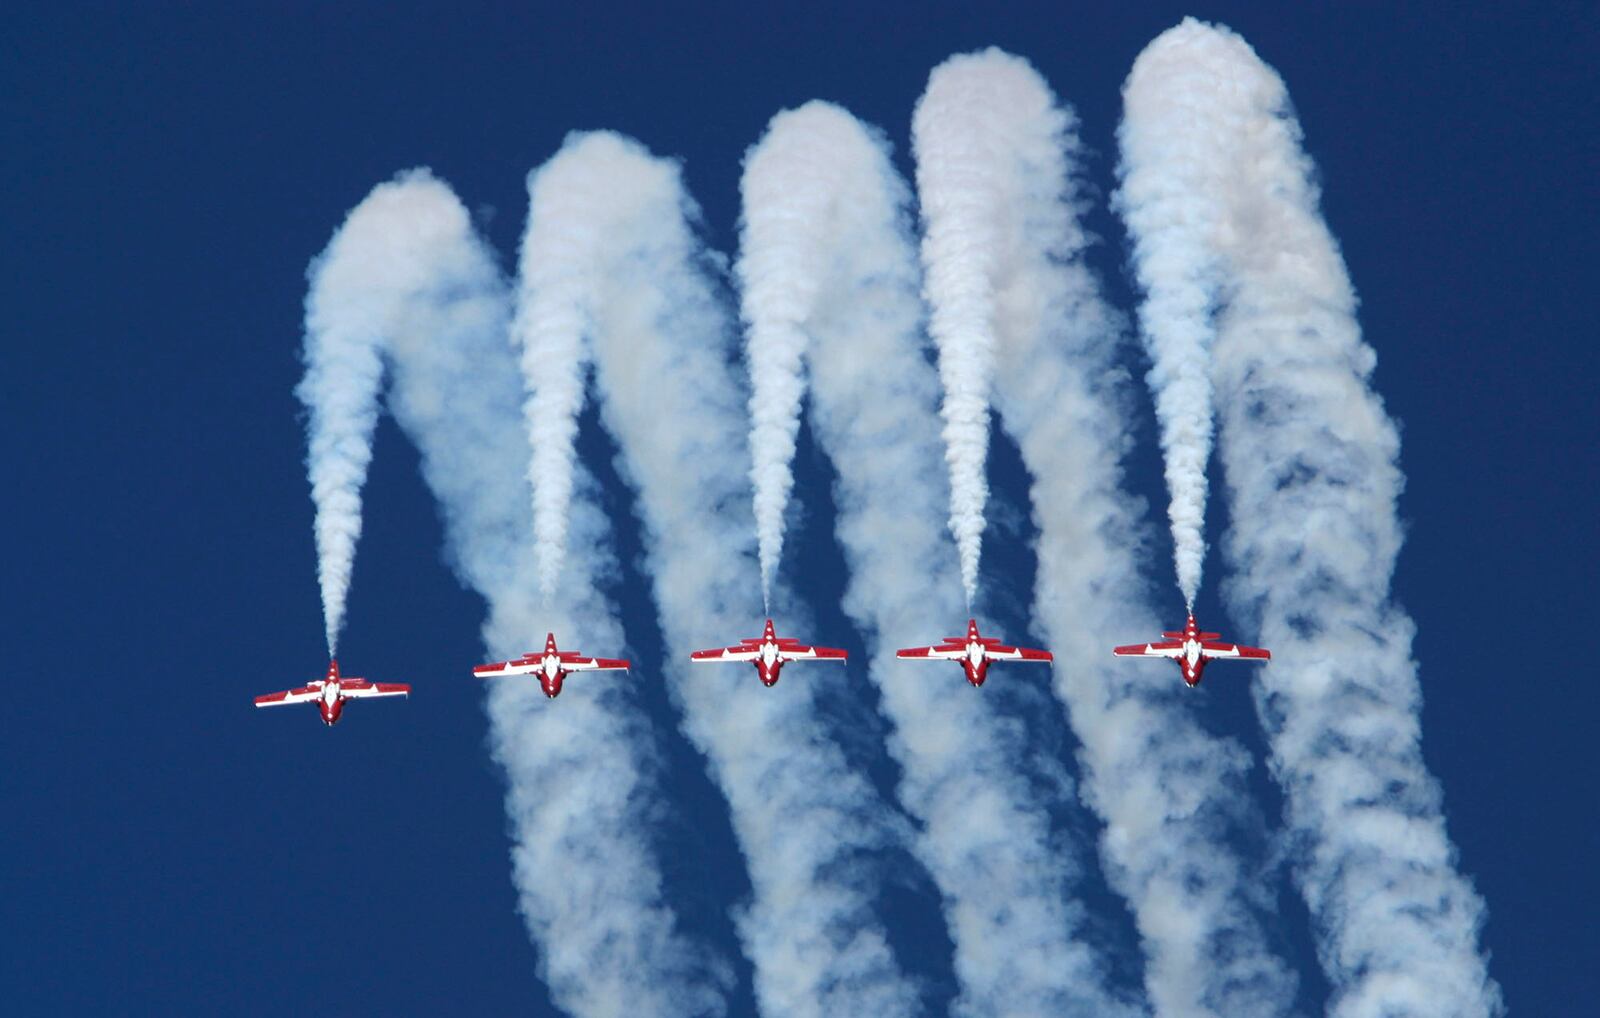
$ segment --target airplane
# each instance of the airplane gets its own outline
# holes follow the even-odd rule
[[[777,682],[783,665],[787,662],[801,660],[847,660],[847,651],[840,649],[802,645],[796,639],[776,637],[772,621],[767,619],[762,637],[742,639],[737,646],[692,652],[691,660],[696,663],[739,662],[753,662],[763,684],[770,687]]]
[[[1166,641],[1115,647],[1115,656],[1137,656],[1175,659],[1180,667],[1185,683],[1192,688],[1198,685],[1208,661],[1219,659],[1232,659],[1258,661],[1268,661],[1272,657],[1269,650],[1220,642],[1220,633],[1200,632],[1192,612],[1182,632],[1163,632]]]
[[[938,646],[903,649],[897,651],[896,658],[928,660],[959,660],[968,682],[975,687],[981,687],[985,681],[989,664],[994,661],[1024,661],[1053,662],[1053,656],[1049,651],[1005,646],[996,639],[981,637],[975,619],[970,619],[966,637],[948,637]]]
[[[337,660],[332,660],[329,665],[325,678],[312,681],[306,686],[256,697],[254,706],[261,707],[316,702],[323,721],[329,727],[339,722],[345,702],[351,699],[409,695],[410,685],[397,683],[373,683],[358,677],[341,677]]]
[[[546,696],[553,699],[560,694],[566,677],[573,672],[603,670],[630,670],[629,660],[587,657],[575,652],[559,650],[553,633],[548,633],[543,654],[528,653],[516,660],[475,666],[472,673],[481,678],[530,674],[536,674]]]

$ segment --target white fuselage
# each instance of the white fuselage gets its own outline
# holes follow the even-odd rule
[[[541,664],[541,670],[543,674],[549,681],[554,682],[558,676],[560,671],[560,658],[556,655],[547,654],[543,658]]]
[[[1199,662],[1202,654],[1202,648],[1200,643],[1194,640],[1186,640],[1183,647],[1183,655],[1186,661],[1192,666]]]
[[[338,681],[328,681],[324,683],[321,692],[321,700],[331,708],[338,701],[340,690]]]
[[[967,649],[967,657],[971,664],[975,666],[979,664],[984,660],[985,652],[984,646],[976,642],[969,642]]]
[[[760,649],[760,660],[769,667],[778,660],[779,654],[779,650],[776,644],[771,642],[764,642]]]

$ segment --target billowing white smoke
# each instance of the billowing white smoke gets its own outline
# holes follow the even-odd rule
[[[1154,396],[1171,502],[1169,506],[1178,583],[1190,610],[1198,590],[1206,547],[1203,531],[1208,486],[1206,471],[1214,437],[1210,348],[1214,332],[1211,316],[1219,297],[1215,245],[1220,216],[1217,201],[1230,165],[1230,143],[1239,126],[1214,97],[1227,84],[1206,77],[1207,67],[1186,59],[1175,46],[1149,47],[1136,62],[1123,88],[1124,116],[1119,132],[1122,184],[1115,200],[1134,241],[1134,268],[1147,296],[1139,312],[1145,344],[1154,364],[1147,378]]]
[[[599,234],[587,306],[603,420],[620,447],[623,472],[636,487],[674,693],[684,709],[687,734],[706,755],[731,808],[732,823],[749,865],[754,898],[737,925],[754,968],[756,995],[764,1013],[804,1016],[908,1014],[917,1006],[915,990],[899,970],[872,907],[875,879],[857,860],[889,841],[894,814],[851,767],[820,726],[811,707],[811,677],[795,665],[775,689],[763,688],[748,668],[689,668],[688,653],[750,635],[761,625],[749,580],[751,532],[743,390],[728,361],[730,324],[718,304],[707,261],[688,225],[694,213],[676,165],[613,133],[576,134],[541,173],[595,182],[614,197],[594,227]]]
[[[530,209],[521,249],[518,291],[512,327],[513,342],[520,348],[522,374],[528,394],[524,409],[532,458],[528,468],[533,492],[533,526],[541,592],[549,602],[561,573],[573,490],[577,415],[583,404],[587,355],[583,335],[588,326],[584,305],[599,238],[591,224],[602,218],[605,206],[615,199],[592,181],[560,176],[570,164],[556,164],[528,175]]]
[[[362,489],[371,459],[383,365],[380,348],[408,294],[425,285],[424,266],[394,255],[382,230],[366,227],[365,222],[388,223],[395,218],[396,193],[381,188],[351,215],[355,228],[341,230],[310,268],[303,357],[307,370],[295,393],[308,410],[308,472],[315,509],[314,528],[327,648],[334,657],[344,620],[356,546],[362,527]]]
[[[1261,619],[1261,639],[1275,654],[1256,686],[1258,711],[1271,743],[1273,772],[1285,789],[1288,826],[1305,850],[1296,872],[1319,935],[1319,952],[1336,996],[1329,1013],[1345,1018],[1490,1015],[1502,1009],[1478,942],[1484,903],[1459,873],[1444,823],[1439,789],[1420,754],[1420,690],[1411,651],[1414,623],[1390,600],[1390,581],[1401,538],[1395,504],[1402,486],[1396,429],[1369,384],[1376,357],[1360,338],[1354,293],[1335,241],[1320,216],[1314,175],[1281,78],[1234,34],[1190,20],[1150,44],[1161,60],[1197,66],[1196,80],[1222,83],[1202,99],[1226,111],[1241,149],[1229,173],[1220,178],[1227,219],[1216,235],[1230,278],[1215,349],[1221,425],[1219,449],[1231,498],[1233,528],[1226,547],[1239,573],[1229,592],[1240,616]]]
[[[1104,962],[1085,942],[1084,910],[1077,902],[1077,863],[1050,844],[1043,803],[1015,766],[1027,754],[1018,730],[1001,722],[964,681],[956,665],[897,662],[894,648],[923,643],[962,627],[961,604],[955,596],[956,559],[940,525],[947,497],[936,434],[938,381],[922,353],[922,310],[906,188],[891,166],[884,141],[837,106],[815,102],[774,118],[766,135],[745,159],[740,267],[754,372],[780,354],[786,376],[798,380],[807,335],[816,343],[809,357],[814,427],[838,471],[836,527],[852,571],[844,608],[869,636],[872,674],[896,733],[889,746],[903,770],[902,797],[923,828],[916,848],[941,891],[961,987],[956,1014],[1114,1015],[1128,1009],[1107,992]],[[794,435],[790,424],[783,467],[786,482]]]
[[[786,509],[793,486],[793,461],[805,382],[802,361],[806,345],[805,319],[811,311],[822,266],[814,262],[824,253],[809,243],[804,229],[785,229],[786,219],[827,212],[817,208],[816,190],[829,170],[829,154],[815,149],[803,133],[771,134],[747,155],[741,185],[744,201],[743,238],[736,270],[741,286],[741,310],[746,329],[746,358],[750,372],[751,470],[763,602],[770,602],[771,584],[781,558]],[[748,242],[754,233],[765,239],[754,246]]]
[[[1286,964],[1269,949],[1264,929],[1272,910],[1271,885],[1241,859],[1234,845],[1262,832],[1244,782],[1251,762],[1237,742],[1210,737],[1197,722],[1175,673],[1111,658],[1110,648],[1162,629],[1145,604],[1137,564],[1146,545],[1138,522],[1143,507],[1122,495],[1119,459],[1130,443],[1125,379],[1113,364],[1123,325],[1105,307],[1082,257],[1086,239],[1078,223],[1072,163],[1078,151],[1073,119],[1024,60],[993,50],[955,60],[1007,66],[1014,81],[1008,117],[1031,111],[990,154],[984,185],[996,195],[995,273],[996,404],[1034,479],[1032,498],[1039,533],[1037,617],[1056,656],[1056,687],[1080,742],[1084,797],[1107,824],[1100,850],[1109,882],[1129,903],[1146,952],[1145,984],[1157,1015],[1277,1015],[1291,1010],[1296,984]]]
[[[993,177],[992,151],[1014,148],[1013,134],[1040,111],[1027,105],[1037,99],[1010,62],[983,56],[952,58],[935,68],[914,113],[912,132],[918,198],[924,231],[921,252],[930,311],[929,330],[937,348],[944,398],[941,408],[951,492],[950,525],[960,556],[961,578],[969,608],[975,599],[988,488],[986,474],[993,364],[996,277],[1007,269],[996,261],[999,237],[1008,227],[1003,206],[1004,183]]]
[[[454,568],[490,602],[486,637],[492,655],[504,657],[541,646],[546,628],[584,647],[622,651],[613,611],[595,591],[595,575],[579,575],[558,612],[539,607],[524,480],[529,448],[518,418],[519,385],[507,338],[507,294],[492,259],[473,232],[466,212],[447,187],[421,170],[380,186],[354,210],[320,260],[311,306],[359,311],[357,322],[382,322],[373,343],[392,363],[391,409],[420,450],[425,478],[440,501]],[[574,1015],[722,1014],[729,975],[726,963],[682,934],[660,896],[661,873],[646,840],[656,767],[648,728],[633,703],[629,680],[599,674],[575,679],[558,703],[546,702],[535,681],[498,680],[490,690],[491,744],[509,779],[507,806],[513,832],[513,874],[523,915],[540,948],[542,973],[558,1006]],[[581,502],[572,529],[579,560],[597,572],[606,569],[609,534],[597,508]],[[352,328],[330,309],[325,328],[337,332]],[[338,379],[324,380],[337,393]]]

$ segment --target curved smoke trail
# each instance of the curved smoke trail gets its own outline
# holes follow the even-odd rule
[[[1240,151],[1231,173],[1223,177],[1228,219],[1218,241],[1229,272],[1228,302],[1219,322],[1215,351],[1222,420],[1220,451],[1233,509],[1228,554],[1239,570],[1229,592],[1240,614],[1261,619],[1261,638],[1275,653],[1255,688],[1258,712],[1270,739],[1273,772],[1285,790],[1288,824],[1305,850],[1296,872],[1317,929],[1321,959],[1336,994],[1329,1013],[1343,1018],[1492,1015],[1503,1009],[1477,941],[1485,905],[1459,871],[1445,826],[1439,789],[1420,753],[1420,689],[1411,650],[1414,624],[1390,599],[1390,582],[1402,535],[1395,507],[1404,480],[1398,466],[1398,433],[1369,384],[1376,356],[1360,337],[1353,290],[1336,243],[1320,215],[1314,176],[1283,82],[1237,35],[1189,19],[1151,44],[1205,69],[1206,78],[1224,83],[1209,98],[1234,118]]]
[[[774,117],[766,135],[746,156],[740,263],[752,348],[760,335],[794,353],[793,376],[808,336],[816,343],[810,363],[813,426],[839,473],[836,526],[852,573],[844,607],[869,638],[872,675],[896,731],[889,748],[904,771],[900,794],[924,831],[915,846],[941,892],[961,988],[956,1014],[1113,1015],[1127,1011],[1106,989],[1105,961],[1087,942],[1084,908],[1075,900],[1079,864],[1050,845],[1044,805],[1013,765],[1026,751],[980,697],[947,688],[965,683],[953,665],[897,662],[894,648],[919,643],[957,623],[962,605],[953,597],[957,563],[940,523],[947,497],[936,434],[938,379],[922,354],[922,311],[907,189],[890,164],[885,141],[836,105],[814,102]],[[768,362],[751,352],[752,372]]]
[[[804,189],[828,173],[827,153],[816,150],[802,133],[771,134],[747,154],[741,184],[744,203],[742,237],[759,234],[771,239],[757,245],[742,243],[736,271],[741,287],[741,314],[746,327],[746,352],[751,388],[749,403],[754,508],[764,604],[770,601],[771,584],[781,557],[787,503],[793,487],[793,463],[805,382],[802,362],[807,342],[804,322],[814,302],[817,280],[824,267],[814,262],[823,253],[805,243],[804,229],[784,229],[785,221],[804,215],[825,214],[809,193],[792,191],[798,185]],[[772,172],[768,167],[793,167],[792,173]]]
[[[917,188],[924,234],[921,250],[930,315],[929,330],[937,348],[944,399],[941,408],[950,480],[950,528],[956,540],[967,605],[974,603],[988,492],[986,474],[993,361],[996,276],[1006,269],[995,262],[1003,211],[998,205],[1003,185],[992,177],[991,151],[1011,147],[1013,131],[1039,112],[1026,105],[1037,96],[1028,90],[1015,65],[991,52],[953,57],[934,69],[914,112],[912,132]]]
[[[1119,459],[1131,442],[1122,376],[1113,363],[1123,326],[1101,300],[1082,256],[1087,242],[1077,219],[1075,123],[1031,67],[1017,58],[992,50],[969,59],[1011,63],[1018,83],[1013,109],[1032,111],[989,156],[999,230],[991,262],[1008,267],[995,286],[996,390],[1003,426],[1015,438],[1034,481],[1032,498],[1039,534],[1036,616],[1056,655],[1056,687],[1079,741],[1084,797],[1107,824],[1100,850],[1109,883],[1129,901],[1146,955],[1145,984],[1157,1015],[1279,1015],[1292,1010],[1296,979],[1267,942],[1273,905],[1271,889],[1234,846],[1265,835],[1245,784],[1250,758],[1236,742],[1208,736],[1175,688],[1176,677],[1114,661],[1111,645],[1161,628],[1146,606],[1136,564],[1142,556],[1141,507],[1122,493]]]
[[[1199,586],[1206,547],[1203,532],[1214,425],[1211,376],[1212,314],[1219,298],[1215,238],[1221,216],[1216,199],[1230,165],[1229,141],[1237,132],[1226,108],[1212,100],[1222,83],[1205,77],[1206,66],[1186,59],[1171,46],[1150,46],[1139,56],[1123,88],[1124,116],[1119,132],[1122,183],[1114,202],[1133,235],[1133,266],[1147,296],[1140,310],[1143,337],[1154,366],[1146,377],[1153,392],[1170,495],[1169,511],[1179,587],[1191,612]]]
[[[361,228],[338,231],[326,251],[310,264],[303,357],[307,370],[295,393],[308,410],[308,472],[315,509],[314,532],[328,653],[334,658],[344,621],[355,552],[362,527],[362,490],[370,463],[383,371],[381,348],[384,336],[393,328],[406,295],[425,283],[417,263],[393,258],[381,232]],[[380,191],[371,196],[364,218],[384,219],[391,214],[384,206],[397,200],[392,191]]]
[[[350,215],[318,263],[310,305],[328,310],[330,331],[347,332],[359,323],[383,322],[374,339],[392,365],[391,410],[421,452],[423,474],[443,510],[452,565],[491,605],[485,633],[492,653],[505,657],[539,645],[547,627],[621,648],[613,611],[594,591],[593,576],[580,576],[561,612],[547,615],[538,608],[524,479],[529,447],[518,421],[519,385],[506,339],[507,297],[497,269],[453,192],[423,170],[378,187]],[[624,684],[601,676],[585,675],[556,705],[548,704],[533,682],[500,681],[490,690],[491,745],[509,777],[507,808],[513,830],[513,873],[522,914],[541,952],[541,972],[557,1005],[575,1015],[723,1014],[729,967],[703,945],[684,937],[660,897],[661,871],[645,838],[655,765],[649,732]],[[597,508],[583,505],[574,517],[574,544],[603,569],[609,535]],[[344,323],[335,309],[348,309],[356,320]]]
[[[729,326],[708,273],[710,266],[689,225],[694,212],[676,164],[655,158],[632,140],[608,132],[573,135],[544,172],[570,161],[573,177],[597,181],[615,197],[595,229],[601,232],[588,309],[603,421],[620,446],[623,472],[636,487],[660,618],[670,656],[667,671],[693,741],[705,754],[730,806],[732,823],[748,863],[754,899],[737,923],[746,953],[755,965],[755,991],[763,1012],[798,1016],[910,1014],[916,1006],[916,991],[899,970],[873,908],[874,880],[858,861],[891,841],[894,814],[849,765],[812,713],[806,676],[787,673],[780,687],[765,689],[742,669],[732,673],[688,668],[690,650],[725,643],[759,623],[746,574],[751,528],[742,391],[727,362]]]
[[[556,178],[568,164],[559,164],[528,174],[530,209],[521,248],[516,308],[510,334],[521,351],[520,366],[528,395],[523,408],[532,456],[527,469],[532,486],[534,543],[541,591],[548,602],[553,596],[563,561],[574,482],[577,415],[583,405],[587,354],[583,336],[588,324],[583,307],[598,239],[590,224],[602,218],[604,208],[614,198],[589,180]]]

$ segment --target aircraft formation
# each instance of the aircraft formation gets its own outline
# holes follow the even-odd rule
[[[1161,658],[1177,661],[1186,686],[1197,687],[1208,662],[1215,660],[1268,661],[1271,656],[1268,650],[1222,642],[1219,633],[1201,631],[1191,612],[1183,630],[1164,632],[1162,641],[1114,647],[1114,656]],[[843,649],[802,644],[798,639],[778,637],[770,617],[760,637],[742,639],[735,645],[692,652],[693,663],[753,663],[763,686],[775,686],[785,664],[800,661],[846,661],[849,655]],[[937,645],[899,649],[896,658],[907,660],[945,660],[957,662],[972,687],[983,687],[992,662],[1054,662],[1049,650],[1010,646],[981,635],[976,619],[969,619],[966,635],[946,637]],[[255,697],[256,708],[315,703],[325,725],[331,727],[340,720],[346,700],[410,695],[411,686],[401,683],[377,683],[341,675],[337,660],[332,660],[324,677],[300,687]],[[474,666],[473,675],[483,678],[535,675],[546,697],[553,699],[561,693],[566,677],[577,672],[608,670],[630,671],[630,660],[595,657],[559,649],[555,635],[549,632],[543,652],[528,653],[517,659]]]

